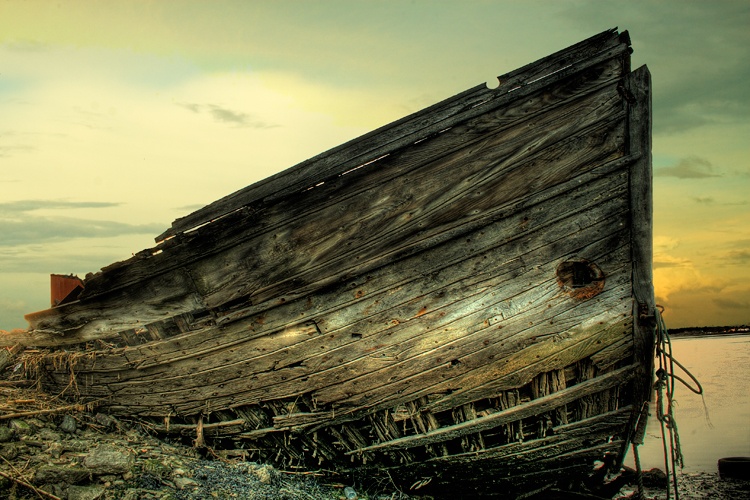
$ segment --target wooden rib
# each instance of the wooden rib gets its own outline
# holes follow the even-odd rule
[[[368,452],[379,450],[407,448],[445,441],[484,430],[491,429],[503,424],[521,419],[556,408],[561,405],[571,403],[583,395],[593,393],[628,382],[633,377],[632,373],[636,365],[630,365],[562,390],[557,393],[547,396],[492,414],[448,427],[443,427],[423,434],[403,437],[398,439],[361,448],[348,454]]]
[[[592,438],[618,435],[625,429],[633,406],[627,406],[622,408],[571,423],[554,427],[552,435],[528,441],[514,442],[475,452],[462,453],[444,457],[431,458],[425,462],[463,464],[469,464],[486,457],[496,459],[502,459],[521,454],[525,451],[547,446],[563,441],[571,441],[582,438]]]

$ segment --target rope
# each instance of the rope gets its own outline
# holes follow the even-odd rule
[[[679,500],[678,482],[676,472],[677,467],[683,468],[684,464],[677,424],[674,416],[675,390],[675,382],[678,381],[695,394],[701,395],[707,422],[711,426],[707,407],[705,403],[703,386],[687,368],[674,358],[672,351],[672,345],[668,330],[661,314],[662,310],[661,306],[657,306],[655,313],[657,333],[657,355],[659,362],[659,367],[656,372],[657,380],[655,384],[655,388],[657,395],[657,417],[660,422],[667,479],[669,483],[671,465],[672,487],[676,500]],[[675,374],[675,366],[679,367],[689,379],[690,381]],[[670,500],[670,488],[668,483],[667,492],[667,500]],[[666,413],[664,408],[666,400]]]

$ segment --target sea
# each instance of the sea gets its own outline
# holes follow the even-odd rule
[[[673,401],[675,420],[684,462],[683,471],[687,473],[717,473],[718,459],[725,457],[750,457],[750,335],[707,335],[701,336],[672,337],[672,356],[696,378],[703,390],[703,395],[696,394],[677,381]],[[658,420],[654,401],[651,406],[651,412],[644,444],[639,447],[641,465],[644,470],[655,468],[664,469],[664,449],[662,441],[661,426]],[[689,382],[691,378],[677,366],[674,373]],[[634,464],[631,449],[625,463]]]

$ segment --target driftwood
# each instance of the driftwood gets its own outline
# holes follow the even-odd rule
[[[13,360],[17,354],[23,350],[23,345],[17,342],[16,344],[6,349],[0,349],[0,371],[4,370]]]

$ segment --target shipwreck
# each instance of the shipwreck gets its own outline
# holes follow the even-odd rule
[[[27,363],[29,377],[36,377],[47,390],[95,405],[104,412],[141,419],[157,432],[183,435],[225,453],[299,470],[323,469],[391,480],[404,487],[461,487],[466,491],[517,496],[589,479],[622,463],[652,388],[655,333],[653,328],[650,79],[646,66],[631,71],[629,35],[614,28],[500,77],[497,89],[481,84],[249,186],[175,221],[151,248],[81,279],[57,275],[55,306],[26,316],[31,328],[1,341],[35,347],[35,363]]]

